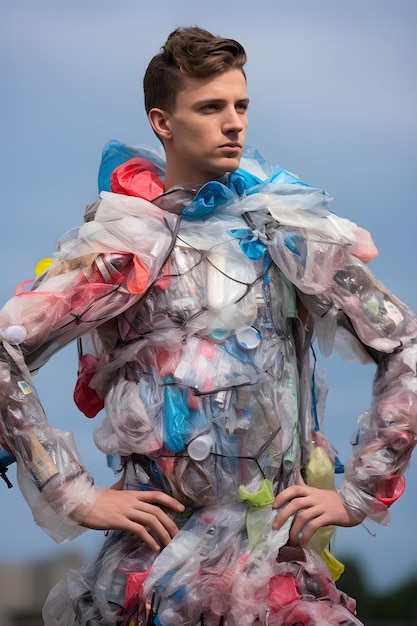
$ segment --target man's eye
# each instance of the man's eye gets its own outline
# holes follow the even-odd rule
[[[214,104],[208,104],[204,105],[203,110],[204,111],[210,111],[217,110],[218,106],[217,105],[213,103]]]
[[[248,108],[248,104],[244,103],[240,103],[236,105],[236,108],[237,110],[242,112],[246,112]]]

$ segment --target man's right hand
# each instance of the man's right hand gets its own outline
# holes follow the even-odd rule
[[[152,536],[149,531],[156,535],[162,545],[167,545],[178,532],[178,528],[170,517],[161,507],[171,509],[175,514],[184,511],[184,505],[172,497],[162,492],[156,491],[138,491],[120,490],[116,488],[106,489],[100,495],[92,508],[82,522],[81,525],[87,528],[98,530],[123,530],[135,534],[154,551],[159,551],[161,547]]]

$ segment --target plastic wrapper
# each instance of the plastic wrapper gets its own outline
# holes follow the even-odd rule
[[[345,467],[345,481],[340,488],[340,493],[358,514],[365,508],[360,496],[365,493],[367,513],[382,523],[388,523],[387,506],[391,505],[393,501],[402,495],[403,489],[396,489],[399,477],[403,475],[409,465],[412,453],[417,441],[417,415],[415,365],[411,362],[415,357],[415,350],[411,348],[412,357],[405,359],[406,351],[395,354],[390,360],[390,368],[382,365],[376,377],[374,403],[373,407],[359,418],[352,440],[354,454]],[[398,371],[402,371],[402,376],[397,379]],[[407,366],[407,362],[411,364],[411,369]],[[355,492],[354,487],[360,488]]]
[[[21,291],[4,306],[0,313],[0,327],[4,332],[12,325],[20,325],[26,330],[26,337],[22,345],[26,358],[35,369],[45,362],[59,347],[128,307],[144,293],[151,282],[155,280],[160,270],[161,263],[169,252],[176,216],[169,216],[143,200],[114,194],[108,194],[103,196],[94,221],[86,223],[79,229],[71,232],[59,241],[59,249],[49,269],[32,291]],[[141,259],[135,254],[140,249]]]
[[[146,159],[151,165],[151,174],[156,170],[160,178],[165,174],[165,158],[152,147],[143,145],[139,146],[128,145],[116,140],[110,140],[103,148],[101,160],[98,175],[98,184],[99,192],[111,190],[111,177],[116,168],[135,158]],[[147,200],[152,200],[155,196],[151,195],[146,197]],[[145,170],[141,168],[142,174]],[[148,179],[147,174],[144,178]]]
[[[104,401],[90,385],[91,381],[97,370],[100,362],[104,354],[104,349],[96,330],[93,330],[88,333],[78,340],[79,364],[77,379],[74,390],[74,401],[78,408],[88,417],[92,418],[96,416],[98,412],[104,408]]]
[[[332,303],[347,315],[361,341],[372,348],[384,352],[390,352],[402,345],[402,339],[406,337],[416,337],[417,329],[415,317],[408,307],[393,296],[361,261],[351,256],[348,245],[338,242],[331,242],[317,236],[310,238],[306,231],[300,232],[291,232],[286,227],[275,231],[275,243],[270,252],[275,261],[281,266],[290,280],[305,294],[326,297],[329,311]]]
[[[160,270],[171,245],[173,235],[167,224],[174,226],[176,217],[168,218],[158,209],[141,200],[108,194],[101,203],[94,222],[90,222],[61,239],[58,251],[48,271],[37,280],[32,291],[21,291],[4,306],[0,313],[0,324],[3,334],[1,391],[1,432],[18,462],[20,487],[32,508],[35,519],[58,541],[65,538],[64,528],[68,529],[69,537],[83,531],[79,525],[94,503],[100,490],[92,485],[92,480],[78,456],[74,443],[68,433],[61,433],[49,427],[28,369],[36,369],[64,344],[118,313],[141,297]],[[139,238],[151,242],[151,232],[155,239],[152,243],[142,244],[143,256],[141,260],[135,253]],[[146,224],[141,218],[146,210],[148,217]]]
[[[110,182],[111,192],[125,195],[139,197],[147,199],[157,197],[163,193],[163,184],[157,174],[157,168],[152,166],[148,161],[137,157],[129,160],[112,171]]]
[[[9,489],[13,487],[13,485],[9,479],[7,475],[8,467],[15,463],[15,458],[7,448],[2,443],[0,438],[0,476],[4,481]]]
[[[225,626],[260,624],[360,624],[354,616],[355,603],[333,585],[337,567],[327,552],[332,529],[318,533],[307,550],[294,550],[287,545],[292,519],[278,531],[272,531],[274,494],[299,481],[300,472],[306,471],[308,483],[333,489],[334,454],[321,432],[326,388],[310,361],[310,344],[317,335],[326,354],[333,348],[338,328],[349,334],[356,351],[377,364],[372,407],[360,418],[353,441],[353,456],[339,491],[354,520],[366,514],[385,524],[389,505],[401,492],[416,433],[415,389],[417,320],[413,313],[378,282],[365,264],[377,253],[367,232],[329,212],[330,197],[281,169],[273,170],[254,150],[246,153],[247,168],[197,190],[182,184],[155,200],[158,206],[183,214],[181,219],[141,198],[102,192],[100,202],[89,210],[85,225],[62,239],[53,264],[26,295],[13,298],[0,315],[6,348],[13,337],[30,367],[39,367],[60,345],[96,328],[99,344],[83,343],[82,356],[92,356],[81,384],[88,411],[90,392],[103,401],[106,415],[93,435],[97,446],[106,454],[118,456],[124,469],[124,490],[160,490],[181,500],[187,511],[174,519],[181,532],[157,555],[132,535],[111,531],[99,556],[76,573],[72,571],[51,594],[44,611],[44,624],[160,624],[218,624],[222,619]],[[45,502],[62,520],[60,535],[71,534],[66,526],[81,521],[78,496],[47,500],[42,488],[57,475],[64,486],[74,484],[89,504],[89,494],[82,491],[90,480],[67,437],[51,431],[29,393],[30,401],[19,396],[2,414],[2,433],[21,457],[18,463],[38,500]],[[139,196],[157,192],[163,167],[154,153],[117,143],[107,145],[100,170],[100,190],[110,189],[112,182]],[[7,393],[21,379],[14,368],[20,357],[7,347],[0,372],[0,390]],[[34,433],[56,467],[43,485],[43,476],[33,476]],[[307,310],[304,327],[300,322],[300,300]],[[133,160],[151,158],[152,166]]]
[[[335,230],[333,241],[323,235],[329,226],[319,226],[328,219],[317,194],[302,194],[296,202],[294,191],[290,196],[289,208],[293,203],[297,211],[306,210],[306,223],[311,222],[311,230],[289,228],[285,222],[290,220],[285,212],[286,195],[280,196],[278,206],[283,216],[281,226],[273,228],[272,244],[267,247],[271,256],[288,278],[304,295],[303,302],[308,306],[314,320],[322,329],[330,316],[330,339],[335,337],[336,325],[342,321],[345,330],[349,328],[360,355],[379,362],[374,389],[373,407],[362,419],[361,432],[362,442],[366,442],[364,431],[368,432],[372,447],[353,446],[354,458],[347,464],[345,479],[339,491],[355,520],[365,513],[381,523],[388,523],[387,507],[378,495],[385,492],[384,484],[389,485],[393,477],[404,472],[409,460],[416,434],[415,421],[415,386],[416,356],[413,341],[417,334],[416,317],[407,306],[393,296],[361,261],[352,254],[345,236],[353,238],[354,234],[344,230],[344,238],[338,237]],[[386,411],[384,396],[398,398],[410,390],[410,401],[403,415],[404,422],[394,417],[392,428],[406,433],[405,454],[393,451],[384,421],[380,419],[381,406]],[[318,226],[309,214],[315,201],[322,212],[321,221]],[[269,229],[266,218],[263,227]],[[330,349],[331,340],[326,347],[326,351]],[[386,354],[392,355],[388,362]],[[256,196],[250,196],[252,203]],[[297,222],[294,216],[292,224]],[[333,229],[333,218],[330,225]]]
[[[8,395],[8,404],[1,412],[1,428],[4,438],[18,463],[18,481],[22,492],[31,507],[35,521],[46,530],[57,542],[67,538],[63,528],[72,537],[84,531],[79,525],[95,502],[100,489],[93,486],[91,477],[84,467],[77,453],[75,443],[70,432],[54,430],[48,424],[28,370],[18,349],[4,343],[7,359],[10,363],[10,378],[2,391]]]

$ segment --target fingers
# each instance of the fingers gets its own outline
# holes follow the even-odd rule
[[[316,531],[322,526],[329,525],[323,520],[321,520],[322,516],[315,513],[313,509],[305,509],[295,515],[290,531],[289,540],[290,545],[301,545],[302,547],[306,547]]]
[[[308,497],[299,497],[290,501],[277,515],[273,523],[273,529],[277,530],[283,526],[290,518],[293,518],[290,530],[289,541],[290,545],[300,545],[305,546],[320,526],[320,519],[321,513],[312,507]]]
[[[139,502],[137,506],[132,509],[129,514],[129,519],[136,524],[142,524],[147,527],[159,537],[164,545],[167,545],[172,538],[178,533],[178,529],[172,518],[162,509],[158,506],[145,502]]]
[[[169,508],[176,512],[183,512],[185,508],[183,504],[171,496],[165,493],[158,491],[133,491],[128,493],[135,494],[138,500],[142,501],[155,503]]]
[[[182,512],[185,508],[178,500],[164,493],[155,491],[135,491],[112,489],[107,489],[101,493],[92,509],[83,521],[83,526],[98,530],[123,530],[133,533],[141,539],[153,550],[160,550],[160,544],[167,545],[178,532],[178,528],[170,516],[162,507],[169,509],[175,513]]]
[[[351,517],[340,496],[336,491],[313,488],[303,484],[288,488],[276,497],[272,507],[281,509],[275,519],[272,526],[277,530],[283,526],[288,519],[293,518],[291,526],[289,540],[291,544],[305,547],[319,528],[330,525],[351,526],[358,524]]]
[[[291,517],[293,517],[289,537],[289,543],[292,545],[305,547],[311,539],[316,531],[321,527],[330,525],[330,523],[322,513],[315,508],[309,508],[307,501],[305,505],[307,508],[299,510],[298,505],[295,510],[288,505],[285,509],[285,516],[282,512],[276,517],[273,524],[273,528],[277,530]],[[301,502],[299,506],[304,506]]]
[[[305,487],[296,485],[294,485],[282,491],[275,499],[272,505],[272,509],[281,509],[275,519],[272,526],[276,530],[280,529],[291,517],[293,517],[306,506],[305,502],[302,502],[302,497],[305,496]]]
[[[129,512],[129,519],[125,520],[124,529],[134,534],[144,541],[152,550],[159,551],[162,543],[163,546],[168,545],[172,538],[178,533],[178,529],[172,519],[157,506],[142,503],[142,509],[133,510]]]
[[[306,491],[306,485],[294,485],[287,488],[275,497],[274,503],[272,504],[272,508],[279,509],[296,498],[305,495]]]
[[[178,528],[169,514],[164,511],[161,507],[166,507],[176,513],[184,511],[184,506],[178,501],[165,493],[154,491],[135,492],[131,491],[123,493],[129,494],[129,507],[126,513],[128,530],[141,538],[152,550],[159,550],[160,546],[155,539],[150,533],[156,536],[163,545],[167,545],[178,532]]]

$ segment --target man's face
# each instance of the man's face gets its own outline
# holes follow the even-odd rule
[[[182,183],[203,183],[235,170],[239,167],[248,123],[247,114],[249,99],[247,94],[246,81],[242,71],[235,68],[206,79],[186,78],[185,87],[177,94],[175,110],[167,116],[167,122],[170,132],[169,138],[164,142],[167,155],[167,176],[171,171],[169,185]]]

